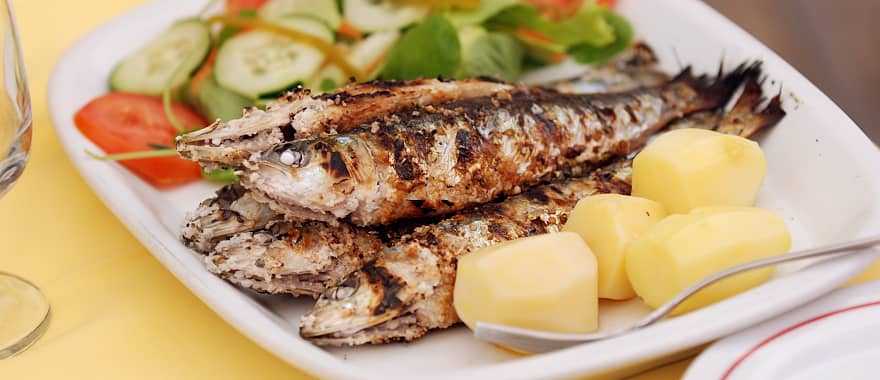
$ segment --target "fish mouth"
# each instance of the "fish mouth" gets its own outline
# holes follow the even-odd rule
[[[200,130],[178,137],[177,144],[177,150],[180,155],[187,159],[204,163],[226,165],[237,167],[253,155],[269,149],[273,146],[283,142],[285,138],[281,127],[272,127],[249,134],[243,134],[234,137],[224,138],[211,136],[211,131]],[[198,132],[200,136],[191,136]]]
[[[307,90],[298,90],[284,95],[276,104],[268,107],[265,111],[253,108],[245,111],[241,119],[226,121],[217,120],[208,127],[181,135],[176,138],[176,144],[179,154],[187,159],[209,163],[215,162],[230,165],[238,164],[252,155],[269,149],[273,146],[296,138],[298,128],[310,124],[311,118],[294,124],[293,115],[298,115],[310,107],[313,112],[309,112],[307,116],[314,116],[327,102],[310,98]]]
[[[303,317],[300,324],[300,335],[305,338],[315,340],[347,339],[366,332],[371,329],[377,329],[382,325],[402,316],[408,312],[409,303],[398,298],[398,291],[405,286],[404,282],[383,268],[369,264],[360,271],[354,273],[337,286],[326,290],[317,302],[313,310]]]
[[[218,190],[215,196],[201,203],[196,210],[188,214],[181,232],[182,241],[188,246],[201,253],[206,253],[213,249],[218,242],[234,234],[263,228],[279,215],[267,206],[258,202],[246,189],[237,185],[228,185]]]

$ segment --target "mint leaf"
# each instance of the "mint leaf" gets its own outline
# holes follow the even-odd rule
[[[381,75],[382,79],[393,79],[404,80],[424,77],[451,76],[458,70],[461,60],[461,49],[459,40],[455,29],[447,19],[438,15],[433,15],[405,32],[389,53],[389,57]]]
[[[610,59],[630,46],[634,37],[634,30],[627,20],[619,15],[607,10],[600,11],[601,16],[613,30],[614,34],[614,41],[610,44],[603,46],[598,46],[587,43],[578,44],[569,50],[569,54],[578,62],[587,64],[604,62]]]
[[[515,80],[521,72],[525,49],[518,40],[505,33],[493,32],[486,32],[483,28],[473,27],[462,29],[460,36],[462,47],[462,61],[461,70],[458,76],[462,78],[485,76],[511,81]]]

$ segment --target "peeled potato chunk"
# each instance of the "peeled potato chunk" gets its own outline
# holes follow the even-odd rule
[[[666,212],[662,204],[644,198],[613,194],[602,194],[585,198],[578,202],[568,219],[563,229],[580,235],[596,256],[598,264],[598,297],[616,300],[626,300],[634,297],[635,293],[630,284],[624,265],[625,249],[628,243],[645,232],[656,223],[666,217]]]
[[[790,249],[791,240],[790,235],[782,219],[770,211],[748,207],[707,207],[693,210],[690,214],[669,216],[658,223],[639,238],[630,243],[626,250],[626,271],[636,293],[649,305],[656,308],[668,301],[682,290],[709,275],[736,265],[784,253]],[[677,308],[674,313],[680,313],[702,307],[747,290],[764,282],[773,274],[773,267],[746,272],[719,282],[703,290]]]
[[[636,156],[633,163],[632,194],[661,202],[669,213],[686,213],[697,207],[722,205],[731,206],[752,206],[766,172],[766,162],[762,151],[757,143],[744,138],[701,129],[681,129],[666,133],[658,137]]]
[[[597,265],[596,260],[589,248],[576,233],[560,232],[524,238],[485,248],[459,258],[454,293],[454,306],[459,317],[471,328],[475,328],[477,321],[493,323],[554,332],[589,332],[598,328]]]

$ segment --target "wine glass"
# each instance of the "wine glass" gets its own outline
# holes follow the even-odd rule
[[[8,0],[0,0],[0,62],[0,198],[9,190],[22,173],[26,163],[31,143],[31,104],[12,10]],[[0,265],[0,359],[9,357],[24,350],[39,338],[48,325],[50,310],[47,299],[35,285],[20,277],[10,273],[3,272]]]

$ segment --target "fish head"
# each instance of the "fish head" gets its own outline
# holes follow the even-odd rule
[[[358,159],[362,153],[352,147],[346,136],[339,136],[329,138],[298,140],[280,144],[247,163],[252,169],[248,174],[246,179],[249,187],[291,208],[298,208],[331,215],[337,218],[345,217],[358,207],[358,201],[349,195],[355,191],[362,177],[352,169],[369,165],[369,159]]]
[[[274,145],[297,137],[297,126],[292,124],[292,118],[308,107],[316,107],[315,103],[322,103],[311,98],[306,89],[298,89],[284,95],[264,110],[253,108],[245,109],[241,118],[227,121],[218,120],[207,127],[180,135],[176,139],[176,147],[181,156],[192,160],[236,166],[253,154],[269,149]]]
[[[300,326],[300,335],[306,338],[327,340],[338,339],[342,340],[358,335],[362,335],[370,329],[406,314],[409,303],[401,299],[400,291],[405,285],[402,280],[390,274],[384,267],[369,264],[361,270],[353,273],[338,285],[326,290],[319,299],[312,311],[302,318]]]

